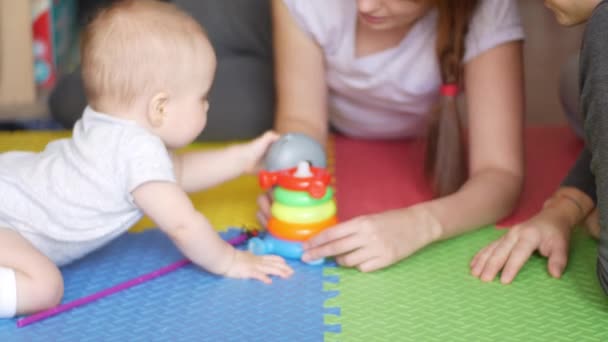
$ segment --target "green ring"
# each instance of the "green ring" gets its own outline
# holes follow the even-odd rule
[[[271,211],[272,215],[277,219],[286,222],[300,224],[305,224],[314,223],[326,220],[330,218],[336,214],[336,208],[335,201],[331,200],[319,205],[304,207],[295,207],[287,206],[276,201],[272,204]]]
[[[295,191],[286,189],[282,187],[276,187],[273,191],[273,198],[280,203],[289,206],[301,207],[308,206],[313,206],[321,204],[332,199],[334,194],[333,188],[328,186],[326,189],[325,195],[321,198],[318,199],[313,197],[306,191]]]

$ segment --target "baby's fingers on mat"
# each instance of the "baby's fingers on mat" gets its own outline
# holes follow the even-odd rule
[[[262,256],[263,260],[268,263],[277,263],[286,264],[286,262],[284,258],[280,256],[276,255],[266,255]]]
[[[266,274],[274,275],[279,276],[283,278],[286,278],[292,275],[294,271],[288,265],[272,264],[263,264],[258,267],[258,270]]]
[[[250,277],[250,278],[261,281],[262,282],[266,284],[270,284],[272,283],[272,279],[264,272],[263,272],[256,270],[255,269]]]

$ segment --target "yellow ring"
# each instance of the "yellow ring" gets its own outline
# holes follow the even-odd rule
[[[275,218],[270,219],[267,226],[269,233],[278,238],[293,241],[305,241],[327,228],[337,224],[337,220],[336,216],[334,216],[324,221],[320,221],[315,223],[305,224],[288,223],[288,222],[281,221]]]
[[[337,210],[334,199],[321,204],[313,206],[301,207],[295,207],[287,206],[276,201],[272,205],[271,210],[272,216],[279,220],[290,223],[305,224],[313,223],[326,220],[335,215]]]

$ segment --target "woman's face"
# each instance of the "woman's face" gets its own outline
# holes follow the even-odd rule
[[[371,29],[378,30],[390,30],[410,26],[417,20],[426,14],[433,5],[433,1],[429,0],[357,0],[358,15],[358,19],[360,23]]]
[[[600,0],[544,0],[545,6],[552,10],[558,22],[563,25],[567,26],[571,26],[582,23],[588,19]]]

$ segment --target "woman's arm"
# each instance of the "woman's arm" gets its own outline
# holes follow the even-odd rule
[[[524,94],[522,55],[522,45],[519,41],[500,45],[485,52],[468,62],[465,67],[465,84],[468,115],[469,177],[460,190],[453,194],[433,201],[422,204],[439,222],[441,230],[436,238],[444,239],[487,224],[494,223],[511,212],[521,192],[524,176],[523,123],[524,115]]]
[[[322,49],[315,41],[299,28],[288,9],[282,0],[273,0],[272,6],[273,33],[275,57],[275,71],[277,100],[276,107],[275,128],[281,133],[296,131],[308,134],[324,144],[327,138],[328,126],[327,95],[327,88],[325,77],[324,59]]]
[[[469,111],[470,177],[460,190],[451,195],[409,207],[358,217],[321,232],[304,244],[303,260],[307,261],[334,255],[340,265],[355,267],[364,272],[376,270],[387,266],[410,255],[416,251],[434,241],[447,238],[489,223],[493,223],[511,211],[521,191],[524,176],[523,147],[523,86],[521,44],[517,42],[502,45],[485,52],[468,63],[465,71],[467,95]]]

